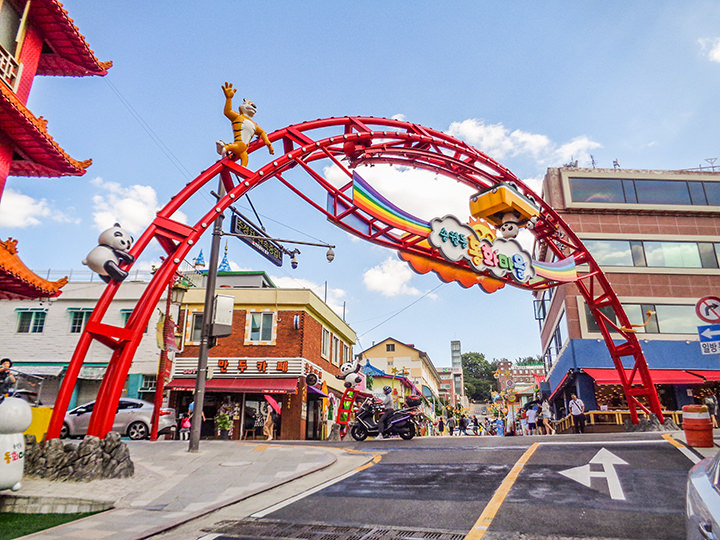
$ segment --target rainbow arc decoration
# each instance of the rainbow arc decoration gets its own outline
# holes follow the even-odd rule
[[[422,237],[427,237],[431,230],[429,222],[423,220],[404,211],[396,206],[383,196],[371,186],[355,171],[353,171],[353,202],[357,207],[373,216],[396,228],[404,230]]]
[[[553,280],[561,282],[569,282],[577,280],[577,274],[575,260],[573,255],[559,261],[553,262],[541,262],[536,260],[532,260],[532,264],[536,271],[537,275]]]

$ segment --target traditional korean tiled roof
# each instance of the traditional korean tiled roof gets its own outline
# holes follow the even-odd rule
[[[17,255],[17,240],[10,238],[6,241],[0,241],[0,299],[30,299],[60,296],[60,290],[68,281],[67,277],[54,282],[48,281],[38,276],[27,268]]]
[[[30,24],[42,35],[48,46],[43,49],[36,74],[40,75],[78,76],[95,75],[105,75],[108,69],[112,66],[112,62],[100,62],[60,2],[53,0],[34,0],[31,4],[29,15]]]
[[[29,110],[6,85],[0,83],[0,131],[7,135],[16,145],[18,155],[14,156],[9,175],[24,176],[43,176],[52,177],[84,174],[87,168],[92,164],[92,160],[78,161],[70,157],[54,140],[48,133],[46,129],[46,121],[41,117],[35,117]]]

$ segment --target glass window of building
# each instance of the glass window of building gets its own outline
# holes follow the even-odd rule
[[[687,182],[681,181],[659,180],[636,180],[635,185],[637,196],[637,202],[641,204],[659,204],[690,205],[691,201]]]
[[[395,350],[395,344],[386,344],[386,352],[394,352]]]
[[[90,316],[93,310],[87,309],[69,309],[70,317],[70,333],[81,333],[85,327]]]
[[[720,182],[702,182],[706,196],[707,200],[707,204],[716,206],[720,206]]]
[[[329,360],[331,352],[330,349],[331,339],[331,335],[330,331],[323,327],[322,332],[321,356]]]
[[[653,242],[647,241],[643,243],[647,265],[652,267],[693,268],[701,268],[702,266],[700,255],[697,243],[691,242]]]
[[[598,264],[602,266],[634,266],[633,261],[633,254],[629,241],[619,240],[584,240],[583,243]]]
[[[14,58],[17,47],[17,42],[15,41],[19,31],[22,18],[20,13],[13,6],[11,2],[5,1],[0,4],[0,46]]]
[[[660,333],[685,334],[697,334],[698,319],[695,311],[695,307],[691,305],[656,305],[656,317]]]
[[[251,313],[250,337],[249,337],[250,341],[272,341],[272,334],[274,315],[273,313],[267,313]]]
[[[17,333],[41,333],[43,332],[46,315],[46,311],[28,310],[18,310],[18,320]]]
[[[203,312],[197,313],[193,313],[190,341],[195,342],[200,342],[201,338],[203,318]]]
[[[618,203],[625,203],[625,198],[622,181],[618,179],[584,178],[570,178],[569,180],[572,200],[576,202]]]

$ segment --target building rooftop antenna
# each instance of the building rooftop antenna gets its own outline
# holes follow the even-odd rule
[[[709,163],[712,171],[715,172],[714,165],[718,158],[705,158],[705,161]]]

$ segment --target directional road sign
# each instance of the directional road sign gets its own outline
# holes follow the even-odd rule
[[[591,477],[605,478],[608,486],[611,498],[617,500],[625,500],[626,498],[617,473],[615,469],[615,465],[628,465],[628,463],[611,452],[602,447],[593,458],[585,465],[565,470],[559,472],[563,475],[587,487],[591,487]],[[602,471],[591,470],[591,464],[598,464],[602,466]]]
[[[706,296],[699,300],[696,305],[696,313],[701,320],[708,323],[720,323],[720,298],[712,296]]]
[[[703,355],[720,354],[720,324],[714,324],[712,325],[698,326],[698,331],[702,353]]]

